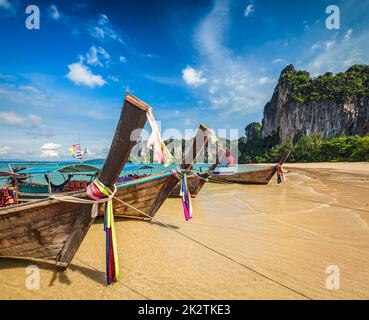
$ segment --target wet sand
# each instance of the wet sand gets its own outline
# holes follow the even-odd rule
[[[19,261],[0,259],[0,299],[338,299],[369,299],[369,163],[346,163],[324,164],[287,164],[287,182],[278,186],[274,179],[268,186],[255,186],[207,184],[193,204],[195,217],[189,222],[185,223],[179,199],[168,199],[156,216],[157,220],[150,223],[133,220],[117,220],[116,225],[118,236],[119,259],[122,277],[120,282],[108,287],[105,283],[105,236],[101,219],[95,223],[85,239],[70,268],[64,273],[57,272],[48,266],[40,265],[41,288],[37,290],[30,290],[25,287],[27,261]],[[326,268],[331,265],[338,266],[340,271],[340,289],[330,290],[326,288]],[[160,222],[170,225],[164,227]]]

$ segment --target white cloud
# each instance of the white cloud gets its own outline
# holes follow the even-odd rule
[[[11,14],[15,14],[15,9],[11,2],[8,0],[0,0],[0,8],[2,8],[7,11],[11,13]]]
[[[280,58],[278,58],[274,60],[273,59],[272,64],[275,64],[283,62],[284,61]]]
[[[108,79],[114,81],[112,82],[116,82],[116,83],[120,81],[119,76],[110,75],[109,74]]]
[[[316,28],[312,29],[305,37],[301,39],[301,44],[312,42],[320,34],[330,36],[330,38],[323,38],[321,48],[313,53],[308,50],[301,53],[297,64],[297,68],[308,71],[313,77],[329,71],[334,73],[346,71],[346,69],[354,64],[367,64],[369,60],[369,34],[367,31],[369,27],[369,23],[367,19],[363,19],[368,7],[366,1],[357,2],[349,1],[345,1],[342,5],[341,12],[346,12],[345,18],[347,29],[334,32],[322,33],[321,26],[322,22],[316,25]],[[334,45],[327,45],[323,46],[323,41],[335,41]],[[360,21],[359,27],[355,29],[351,28]]]
[[[112,118],[110,117],[112,116],[108,113],[101,110],[89,110],[84,114],[87,116],[93,119],[98,120],[104,120]]]
[[[127,61],[127,60],[124,56],[120,56],[119,59],[121,63],[126,63]]]
[[[312,52],[316,51],[316,50],[321,48],[322,46],[321,42],[317,42],[313,44],[310,49]]]
[[[308,24],[306,20],[304,22],[303,20],[304,31],[309,31],[310,29],[310,25]]]
[[[145,77],[146,78],[152,81],[162,84],[172,86],[181,86],[182,84],[182,79],[178,77],[173,77],[161,76],[146,74]]]
[[[343,41],[346,42],[347,42],[351,39],[353,30],[351,29],[349,29],[345,34]]]
[[[202,98],[209,100],[211,108],[220,109],[218,115],[225,117],[233,117],[236,112],[238,116],[252,114],[262,110],[272,93],[272,88],[268,91],[266,84],[260,84],[259,80],[262,76],[258,75],[259,67],[249,63],[247,59],[239,59],[231,49],[225,45],[226,41],[227,29],[231,24],[229,1],[216,0],[212,10],[201,22],[195,33],[195,45],[200,57],[199,61],[199,65],[202,70],[206,70],[207,83],[204,87]]]
[[[31,126],[37,126],[41,125],[42,121],[40,117],[36,115],[31,114],[27,116],[28,119],[31,124],[34,124]]]
[[[0,111],[0,123],[7,125],[26,128],[32,128],[40,126],[42,124],[42,120],[39,116],[31,114],[24,116],[21,115],[13,112],[4,112]]]
[[[325,50],[328,50],[333,47],[336,43],[337,42],[333,39],[331,40],[325,41],[323,44]]]
[[[0,74],[0,79],[2,79],[8,82],[15,82],[17,79],[18,78],[12,75],[1,73]]]
[[[93,74],[91,70],[81,62],[79,62],[68,65],[69,70],[70,70],[68,74],[65,76],[68,78],[72,81],[77,85],[81,85],[93,88],[97,86],[101,87],[102,86],[106,84],[106,82],[102,77],[101,75],[97,75]]]
[[[26,134],[34,138],[50,138],[54,136],[54,134],[49,131],[49,130],[42,127],[38,127],[37,129],[28,131]]]
[[[51,6],[50,4],[49,10],[49,14],[51,18],[55,20],[59,20],[61,17],[61,15],[56,5],[52,4]]]
[[[188,126],[192,126],[194,124],[194,120],[192,118],[188,117],[186,118],[185,118],[183,122],[184,124],[184,125]]]
[[[117,41],[120,43],[124,44],[124,42],[120,35],[120,32],[114,29],[107,15],[101,13],[98,17],[97,23],[94,25],[90,25],[88,29],[91,36],[102,41],[107,40],[112,40]]]
[[[247,17],[251,15],[255,10],[253,5],[251,4],[247,5],[247,6],[244,12],[244,16]]]
[[[106,50],[100,46],[96,48],[97,47],[93,46],[89,49],[89,51],[86,55],[86,60],[88,64],[96,66],[102,66],[107,65],[109,64],[110,56]],[[100,57],[101,59],[103,61],[100,61]]]
[[[335,45],[335,40],[323,42],[322,46],[323,50],[312,56],[305,57],[301,64],[301,68],[310,72],[313,77],[328,71],[333,72],[339,72],[355,64],[366,64],[369,58],[369,52],[362,47],[369,45],[369,35],[364,34],[356,39],[351,39],[349,44],[344,42],[340,45]]]
[[[8,146],[0,146],[0,155],[5,155],[9,154],[9,150],[10,150]]]
[[[271,78],[267,76],[263,76],[265,77],[260,77],[258,80],[259,84],[263,85],[266,84],[271,84],[275,82],[276,80]]]
[[[202,76],[203,72],[199,70],[194,69],[194,68],[187,66],[186,68],[182,70],[182,75],[183,79],[188,85],[196,87],[201,86],[201,85],[206,83],[207,81],[207,79]]]
[[[319,49],[323,49],[327,51],[331,49],[331,48],[335,46],[336,42],[335,38],[330,40],[324,41],[319,41],[314,43],[310,48],[310,52],[313,53],[319,50]]]
[[[51,143],[46,143],[42,145],[41,150],[41,157],[59,157],[59,150],[61,146],[62,145],[58,144],[50,142]]]
[[[25,85],[17,86],[12,84],[10,85],[5,85],[0,88],[0,98],[5,100],[14,102],[18,104],[22,104],[26,101],[31,104],[37,107],[52,107],[55,103],[55,99],[49,97],[43,92],[37,88],[33,86],[29,85]]]
[[[220,89],[215,85],[211,85],[213,86],[210,86],[208,90],[211,95],[215,94]],[[214,84],[214,81],[213,82]]]

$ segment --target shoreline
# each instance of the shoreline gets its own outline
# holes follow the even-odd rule
[[[311,169],[324,169],[341,170],[352,171],[369,172],[369,162],[345,162],[347,161],[339,162],[311,162],[307,163],[293,162],[292,163],[288,161],[282,165],[287,168]],[[260,166],[271,165],[275,165],[275,163],[262,163],[258,164],[254,163],[252,164],[239,164],[241,165]]]
[[[101,218],[93,224],[68,270],[62,273],[39,264],[41,285],[40,290],[29,290],[25,287],[26,269],[30,262],[2,259],[0,266],[0,282],[3,284],[0,299],[112,299],[341,299],[369,299],[369,282],[362,279],[369,279],[369,202],[367,196],[369,188],[369,163],[363,163],[333,163],[294,164],[285,165],[287,179],[284,184],[278,185],[275,178],[267,186],[206,184],[203,190],[193,202],[194,216],[189,222],[185,222],[179,199],[168,199],[151,223],[136,220],[116,219],[121,282],[108,287],[105,282],[105,238]],[[327,268],[332,265],[340,267],[340,290],[331,290],[326,288]],[[187,238],[160,224],[160,221],[169,225],[194,240]]]

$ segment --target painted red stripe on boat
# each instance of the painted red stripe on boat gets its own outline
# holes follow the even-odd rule
[[[150,107],[144,103],[141,101],[140,101],[136,98],[132,96],[127,94],[125,99],[132,104],[144,110],[146,110]]]

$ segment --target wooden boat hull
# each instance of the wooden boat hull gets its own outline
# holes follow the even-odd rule
[[[33,203],[15,206],[14,208],[7,208],[6,214],[2,214],[0,209],[0,256],[30,258],[48,260],[55,260],[59,266],[67,266],[72,258],[88,230],[93,220],[91,217],[91,205],[83,205],[75,203],[68,203],[50,199],[46,200],[34,201]]]
[[[195,198],[201,190],[205,184],[207,180],[194,175],[187,177],[187,185],[188,185],[191,196],[191,197]],[[172,197],[180,197],[180,187],[181,187],[180,183],[177,183],[177,184],[170,195]]]
[[[259,170],[245,172],[241,172],[233,174],[213,174],[209,179],[210,182],[217,183],[228,183],[251,184],[268,184],[269,182],[276,172],[276,166],[269,166],[271,167]]]
[[[219,183],[228,183],[249,184],[259,184],[264,185],[268,184],[277,171],[277,165],[282,166],[284,162],[289,158],[290,152],[289,150],[285,150],[282,155],[278,164],[251,171],[234,173],[235,174],[213,174],[209,179],[210,182]]]
[[[154,175],[124,183],[117,184],[117,191],[114,197],[120,200],[113,199],[114,212],[114,216],[118,217],[142,219],[143,220],[150,220],[154,216],[175,187],[178,183],[178,177],[171,172],[166,172],[166,173]],[[103,216],[103,211],[100,210],[99,214]],[[142,213],[134,209],[135,208],[143,212]]]

